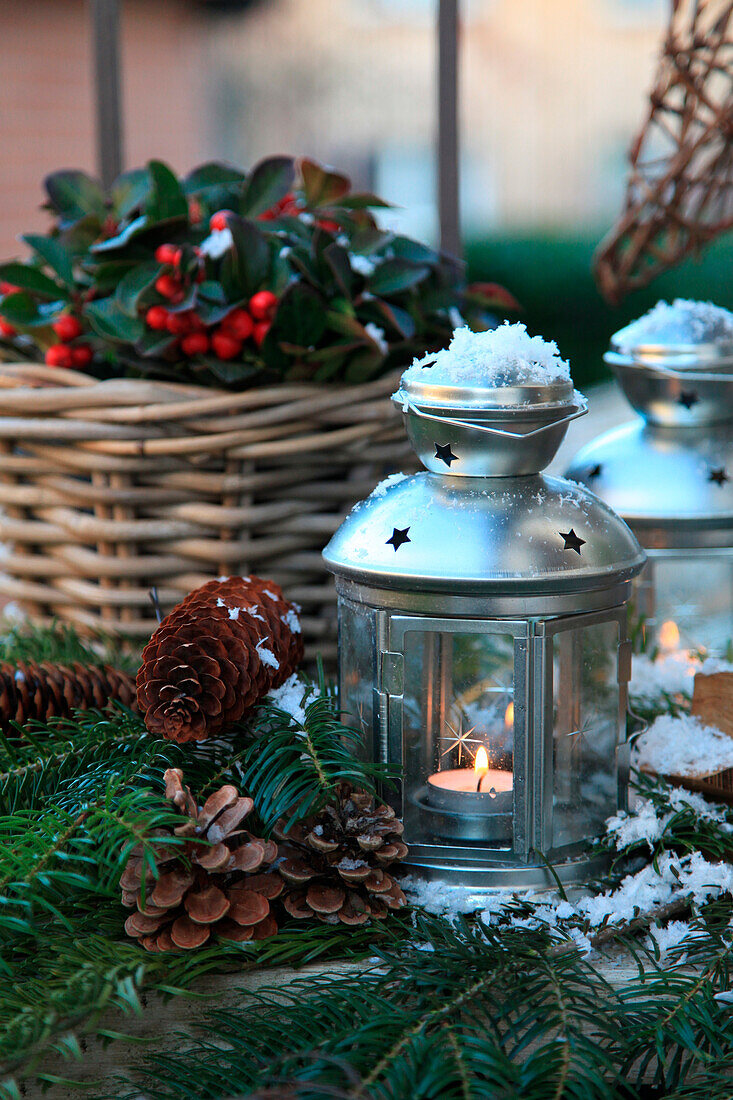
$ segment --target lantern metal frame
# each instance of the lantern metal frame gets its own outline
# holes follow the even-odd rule
[[[382,486],[354,509],[324,551],[325,564],[336,576],[340,631],[340,693],[347,719],[360,715],[371,756],[401,773],[396,792],[383,791],[405,822],[410,869],[422,877],[481,893],[498,888],[533,889],[587,880],[605,865],[591,850],[605,816],[626,808],[629,760],[626,739],[626,711],[631,649],[625,630],[631,583],[647,559],[632,534],[616,515],[579,486],[537,472],[551,459],[570,421],[586,404],[571,388],[537,387],[513,401],[515,388],[477,393],[436,386],[421,394],[414,385],[398,394],[412,442],[427,471]],[[512,650],[505,653],[507,679],[491,690],[513,702],[513,720],[506,752],[510,754],[511,790],[511,828],[497,819],[510,817],[507,810],[480,809],[472,797],[450,811],[434,799],[440,743],[447,713],[458,704],[452,661],[460,640],[502,635]],[[571,710],[595,715],[594,739],[576,753],[577,767],[566,771],[574,793],[561,804],[558,800],[554,760],[560,730]],[[585,667],[600,674],[610,693],[597,706],[580,692]],[[562,692],[555,677],[570,676],[564,695],[574,703],[556,723],[554,711]],[[487,725],[476,735],[492,747],[491,707],[481,706]],[[493,662],[491,646],[478,647],[478,661]],[[412,666],[408,667],[408,639],[417,632]],[[442,454],[450,441],[450,469],[441,470]],[[442,693],[443,704],[434,707],[429,696]],[[596,800],[582,801],[590,783]],[[599,637],[615,640],[597,649]],[[607,635],[588,629],[608,625]],[[418,668],[421,682],[407,682]],[[424,639],[442,639],[430,648]]]

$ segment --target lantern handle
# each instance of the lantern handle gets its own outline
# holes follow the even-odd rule
[[[705,372],[697,370],[690,370],[678,369],[662,363],[637,362],[637,366],[650,373],[689,383],[694,381],[715,382],[733,382],[733,373],[714,372]],[[616,353],[610,352],[603,358],[612,365],[627,365],[627,361]]]
[[[514,439],[526,439],[542,433],[561,424],[570,422],[586,414],[588,407],[587,401],[584,396],[576,391],[577,397],[576,403],[577,407],[571,413],[526,432],[512,432],[475,421],[470,421],[447,416],[439,416],[425,412],[406,395],[401,393],[398,399],[404,410],[408,408],[418,417],[440,423],[473,429],[497,436]]]

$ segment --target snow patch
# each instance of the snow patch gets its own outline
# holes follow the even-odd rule
[[[304,725],[306,717],[305,711],[308,704],[320,696],[320,691],[315,684],[301,680],[294,672],[281,686],[270,691],[266,697],[267,702],[290,715],[300,726]]]
[[[465,326],[456,330],[448,348],[414,361],[402,376],[403,380],[458,386],[500,387],[520,384],[547,385],[555,382],[571,380],[568,362],[561,358],[556,343],[538,336],[530,337],[524,324],[507,322],[493,330],[475,333]]]
[[[660,331],[664,333],[665,344],[674,343],[687,344],[691,339],[696,342],[733,341],[733,313],[708,301],[685,300],[677,298],[670,304],[662,299],[648,312],[618,332],[615,337],[615,344],[626,353],[641,345],[658,343]]]
[[[635,743],[631,759],[635,766],[662,775],[702,776],[711,775],[733,766],[733,739],[714,727],[703,724],[697,717],[685,714],[677,717],[662,715],[655,720],[646,732],[639,736]]]

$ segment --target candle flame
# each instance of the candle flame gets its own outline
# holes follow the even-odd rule
[[[477,774],[488,771],[489,767],[489,760],[487,751],[484,746],[480,746],[476,754],[474,765],[474,772]]]
[[[506,709],[504,717],[504,722],[506,727],[509,728],[513,727],[514,721],[514,705],[513,701],[510,701]]]
[[[677,625],[673,620],[668,620],[661,625],[659,633],[659,644],[661,649],[670,652],[678,649],[680,641],[680,633]]]

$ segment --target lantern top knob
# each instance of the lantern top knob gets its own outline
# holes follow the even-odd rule
[[[612,367],[627,398],[635,409],[651,424],[690,426],[716,423],[733,419],[733,313],[710,302],[676,299],[671,304],[661,300],[648,312],[614,334],[605,361]]]
[[[503,477],[538,473],[550,463],[563,439],[569,422],[586,411],[585,399],[573,388],[568,363],[560,358],[556,344],[538,337],[530,337],[524,324],[505,324],[494,330],[476,334],[464,327],[455,332],[449,347],[414,362],[402,376],[400,387],[393,399],[403,412],[408,436],[421,462],[431,472],[463,477]]]

